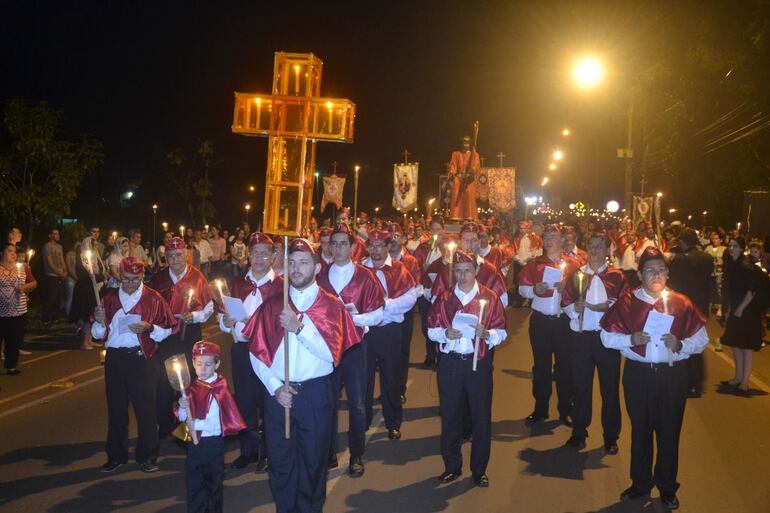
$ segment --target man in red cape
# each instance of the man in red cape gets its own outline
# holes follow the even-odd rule
[[[281,295],[283,279],[273,271],[272,266],[275,259],[275,247],[273,239],[263,232],[254,232],[249,236],[248,247],[250,267],[245,276],[234,281],[230,291],[231,296],[241,301],[247,318],[237,319],[232,317],[223,309],[219,316],[220,331],[230,333],[234,340],[231,351],[232,378],[236,394],[234,399],[247,426],[239,435],[240,454],[230,466],[235,469],[245,468],[249,463],[256,462],[257,472],[265,472],[267,465],[267,453],[264,432],[264,402],[266,391],[252,369],[250,358],[248,339],[243,333],[246,324],[263,302],[275,295]]]
[[[325,500],[327,468],[332,422],[332,403],[331,374],[346,350],[360,342],[360,337],[345,306],[333,295],[319,288],[315,279],[320,269],[319,257],[310,243],[302,239],[294,239],[289,246],[288,277],[290,283],[288,307],[284,308],[282,295],[275,295],[264,302],[247,324],[244,333],[249,339],[252,366],[270,395],[265,401],[265,432],[269,449],[270,468],[269,477],[271,491],[279,512],[300,511],[321,511]],[[288,337],[289,376],[288,383],[284,382],[284,334]],[[290,409],[290,438],[284,438],[284,409]]]
[[[568,276],[580,267],[580,262],[563,254],[560,227],[552,224],[545,227],[543,238],[545,253],[528,262],[519,275],[519,292],[522,297],[531,300],[532,313],[529,320],[529,333],[533,354],[533,395],[535,399],[534,411],[527,418],[527,422],[537,422],[547,419],[552,387],[554,365],[559,417],[560,421],[571,428],[572,402],[573,398],[571,381],[569,319],[561,312],[561,296]],[[547,282],[543,279],[547,268],[562,269],[560,281]]]
[[[128,402],[132,404],[136,418],[138,435],[135,457],[142,470],[149,473],[158,470],[157,459],[159,448],[155,400],[156,390],[156,370],[152,358],[161,342],[177,329],[177,324],[169,305],[158,292],[144,285],[144,262],[136,257],[123,258],[120,265],[121,283],[119,289],[110,289],[95,309],[92,335],[94,339],[105,339],[106,356],[105,361],[105,383],[108,411],[108,431],[106,449],[108,460],[101,468],[102,472],[111,473],[128,461]]]
[[[585,447],[585,441],[591,421],[594,375],[597,371],[602,401],[601,414],[605,453],[615,455],[618,451],[617,441],[621,427],[621,415],[619,397],[620,369],[620,353],[604,347],[600,339],[601,319],[610,306],[628,291],[627,281],[622,271],[609,267],[607,260],[610,244],[609,238],[602,232],[593,232],[588,240],[588,262],[568,277],[564,289],[562,300],[564,311],[570,319],[571,351],[570,358],[574,401],[572,434],[566,445],[579,449]],[[582,328],[580,321],[582,315]]]
[[[185,397],[181,397],[174,410],[179,419],[186,422],[190,431],[196,431],[197,443],[188,443],[186,464],[187,510],[192,513],[202,512],[223,512],[223,492],[225,437],[235,435],[246,427],[224,377],[215,371],[219,368],[221,352],[219,346],[211,342],[201,340],[193,345],[193,359],[197,377],[186,390]]]
[[[350,453],[349,474],[353,477],[360,477],[365,471],[363,460],[365,449],[366,413],[365,405],[367,386],[366,361],[370,327],[378,325],[382,321],[385,302],[383,288],[371,270],[351,260],[351,254],[354,243],[354,237],[347,225],[339,224],[331,235],[330,243],[335,262],[321,271],[317,278],[318,284],[326,291],[340,298],[350,314],[362,341],[345,352],[332,377],[332,387],[334,409],[332,431],[332,438],[329,457],[329,469],[338,466],[337,455],[338,407],[341,388],[343,381],[346,389],[349,421],[348,442]]]
[[[691,355],[701,353],[708,342],[704,316],[685,295],[666,289],[668,271],[663,252],[651,247],[644,250],[640,259],[638,274],[643,286],[620,298],[601,320],[601,338],[605,347],[619,350],[625,358],[623,383],[626,406],[632,425],[631,472],[632,485],[621,493],[620,501],[648,497],[653,486],[659,489],[664,507],[676,510],[679,506],[677,495],[678,447],[688,389],[688,375],[686,361]],[[674,317],[669,333],[652,337],[647,331],[647,320],[653,310]],[[657,440],[657,457],[653,471],[653,440]]]
[[[585,265],[588,261],[588,253],[577,246],[577,233],[574,227],[570,226],[565,226],[562,231],[563,245],[563,250],[566,255],[579,261],[581,265]]]
[[[214,308],[208,282],[201,271],[187,264],[188,252],[185,241],[177,236],[166,243],[165,253],[168,266],[153,277],[150,286],[161,294],[169,305],[173,314],[178,320],[178,329],[159,348],[155,361],[158,368],[158,384],[156,401],[159,436],[163,438],[172,432],[176,424],[172,409],[177,393],[171,387],[165,374],[164,362],[167,358],[176,354],[186,354],[188,366],[192,370],[192,345],[202,338],[201,325],[207,321],[213,312]]]
[[[440,216],[432,216],[429,227],[430,231],[430,236],[427,241],[420,244],[414,251],[414,255],[421,267],[421,283],[424,289],[431,290],[436,274],[430,275],[427,272],[428,267],[435,261],[441,259],[440,245],[440,240],[444,235],[444,219]],[[426,354],[423,366],[427,368],[434,367],[437,363],[437,353],[436,346],[429,338],[427,332],[427,318],[431,303],[424,295],[420,295],[417,301],[417,305],[421,320],[421,327],[426,346]]]
[[[475,255],[457,251],[454,256],[453,268],[456,284],[452,290],[445,290],[433,303],[428,317],[429,335],[432,340],[438,343],[443,354],[438,366],[438,382],[442,423],[441,449],[445,470],[439,477],[440,482],[449,483],[458,478],[462,472],[461,438],[464,416],[469,409],[472,433],[471,461],[470,466],[474,483],[481,487],[490,486],[486,471],[490,455],[491,442],[492,363],[491,350],[506,339],[506,322],[502,303],[493,291],[479,284],[475,279],[478,263]],[[474,340],[458,330],[453,322],[458,312],[478,316],[483,307],[482,320],[475,324],[475,336],[479,338],[477,370],[473,371]]]

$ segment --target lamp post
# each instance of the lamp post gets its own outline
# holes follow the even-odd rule
[[[152,244],[154,248],[156,245],[156,216],[158,208],[158,204],[154,204],[152,205],[153,215],[153,233]]]
[[[357,208],[358,191],[359,181],[359,176],[360,166],[355,164],[354,169],[354,211],[353,222],[356,227],[358,223]]]
[[[251,206],[251,204],[250,203],[246,203],[244,206],[244,207],[246,214],[246,223],[249,224],[249,217]]]

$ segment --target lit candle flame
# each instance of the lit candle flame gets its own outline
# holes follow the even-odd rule
[[[29,262],[31,260],[35,253],[35,250],[31,249],[30,248],[27,252],[27,257]]]
[[[661,293],[662,301],[665,315],[666,314],[668,314],[668,310],[667,301],[669,293],[668,290],[664,289]]]

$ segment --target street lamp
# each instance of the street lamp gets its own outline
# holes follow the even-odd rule
[[[250,203],[246,203],[244,206],[244,207],[246,214],[246,222],[248,225],[249,221],[249,217],[251,206],[251,204]]]
[[[571,134],[571,132],[569,128],[564,128],[562,131],[562,136],[565,137],[569,137]]]
[[[557,165],[556,163],[551,163],[549,166],[549,170],[554,171],[556,170],[558,166]]]
[[[426,215],[430,215],[431,213],[431,208],[436,199],[434,196],[427,201],[426,210]]]
[[[253,185],[249,185],[248,188],[249,191],[251,192],[255,192],[255,186]]]
[[[555,150],[552,156],[555,161],[560,161],[564,158],[564,154],[563,151],[559,150]]]
[[[156,216],[158,207],[157,203],[152,205],[153,215],[153,236],[152,240],[153,246],[154,248],[156,244]]]
[[[360,166],[355,164],[354,169],[354,211],[353,222],[356,227],[358,222],[357,211],[358,188],[359,182],[359,176]]]
[[[548,177],[544,177],[541,183],[542,188],[543,187],[547,185],[549,181],[549,179]]]
[[[586,89],[590,89],[594,87],[604,79],[605,72],[603,63],[597,58],[593,56],[586,56],[576,61],[573,65],[572,73],[574,82],[580,87]]]

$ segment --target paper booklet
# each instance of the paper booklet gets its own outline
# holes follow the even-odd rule
[[[240,299],[228,296],[223,295],[222,297],[224,305],[226,311],[229,316],[237,321],[244,321],[249,318],[249,316],[246,311],[243,303]]]
[[[545,267],[542,281],[548,284],[548,287],[552,289],[555,287],[555,284],[561,282],[563,277],[563,273],[561,268]]]
[[[118,319],[118,334],[120,335],[128,333],[134,333],[130,330],[129,325],[141,322],[141,316],[136,314],[129,314],[125,316]]]
[[[670,332],[674,319],[672,315],[661,313],[653,309],[649,313],[643,329],[643,332],[647,333],[650,337],[650,342],[658,346],[664,345],[662,337]]]
[[[452,324],[452,328],[461,332],[462,336],[470,340],[474,340],[475,336],[475,327],[478,323],[479,319],[477,315],[461,312],[457,312],[454,317]]]

